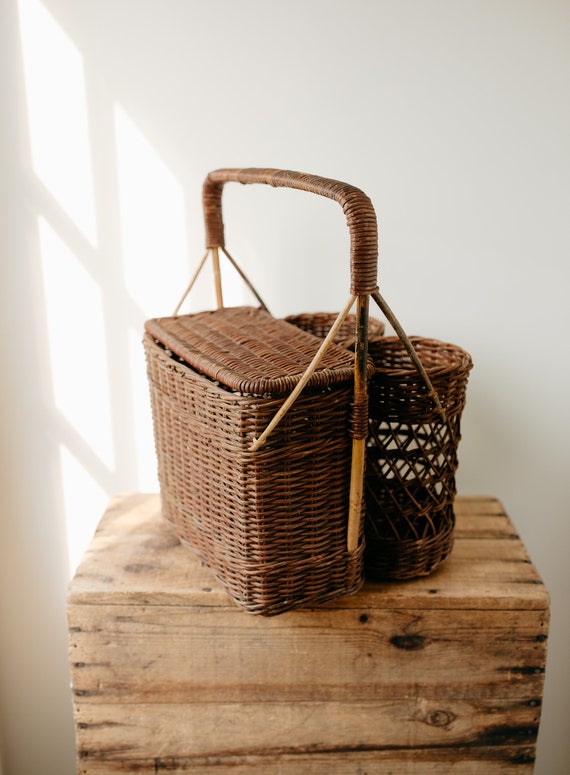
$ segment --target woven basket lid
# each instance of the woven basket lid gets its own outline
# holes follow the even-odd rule
[[[250,307],[233,307],[187,315],[153,319],[146,322],[145,329],[150,336],[185,363],[208,377],[237,392],[253,395],[281,396],[289,393],[299,381],[322,343],[321,339],[283,320],[273,318],[266,310]],[[320,390],[352,381],[354,370],[354,354],[332,343],[306,387]],[[373,364],[369,362],[369,374],[373,374]]]

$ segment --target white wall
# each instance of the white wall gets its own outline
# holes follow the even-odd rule
[[[409,331],[461,343],[474,358],[460,450],[460,492],[493,494],[504,501],[551,593],[553,615],[537,775],[565,773],[570,762],[570,690],[567,666],[569,573],[568,326],[570,171],[570,5],[562,0],[350,0],[290,0],[286,3],[176,0],[5,0],[0,11],[2,96],[0,204],[1,232],[2,462],[0,686],[1,743],[5,775],[67,775],[73,771],[73,737],[66,657],[65,586],[109,496],[123,490],[155,490],[154,464],[139,337],[145,317],[170,312],[202,251],[201,184],[206,172],[219,166],[271,166],[302,170],[349,181],[367,191],[376,206],[381,228],[380,278],[382,291]],[[228,245],[250,273],[276,315],[301,309],[337,309],[347,296],[346,230],[338,206],[301,194],[235,186],[225,193]],[[208,304],[210,297],[201,286],[193,304]]]

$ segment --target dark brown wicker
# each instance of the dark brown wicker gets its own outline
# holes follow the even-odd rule
[[[367,432],[366,389],[374,367],[367,358],[366,303],[376,286],[377,240],[375,214],[369,199],[359,190],[337,181],[277,170],[219,170],[209,175],[204,185],[207,247],[225,249],[220,197],[224,183],[231,181],[297,188],[337,200],[345,212],[351,239],[351,292],[359,306],[355,355],[333,343],[302,393],[259,451],[251,451],[251,444],[268,425],[323,343],[316,337],[260,309],[238,308],[147,321],[145,339],[163,515],[174,527],[181,540],[199,554],[236,601],[246,611],[269,616],[355,591],[363,581],[363,496],[357,498],[357,546],[350,548],[351,523],[348,516],[351,499],[351,450],[356,442],[364,449]]]
[[[304,313],[286,316],[285,320],[302,329],[309,332],[322,339],[326,337],[335,322],[338,313],[320,312]],[[353,350],[356,337],[356,321],[354,315],[348,315],[334,338],[335,344]],[[369,343],[383,336],[385,329],[384,323],[369,317],[368,330],[368,337]]]
[[[438,416],[424,384],[398,338],[387,337],[370,343],[370,353],[376,368],[370,387],[369,423],[370,429],[367,452],[365,538],[365,577],[372,579],[409,579],[430,574],[447,558],[453,546],[455,520],[453,506],[456,493],[455,476],[458,464],[457,451],[460,438],[460,419],[465,403],[467,380],[473,363],[469,354],[457,346],[431,339],[411,338],[445,412],[445,422]]]

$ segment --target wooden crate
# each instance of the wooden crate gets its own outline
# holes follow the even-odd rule
[[[204,773],[208,775],[423,775],[427,773],[532,773],[541,708],[549,614],[549,596],[501,504],[492,497],[457,499],[457,542],[450,560],[431,577],[413,582],[365,585],[362,591],[311,610],[296,610],[268,620],[240,611],[197,559],[178,542],[160,516],[159,496],[134,494],[114,498],[70,586],[68,601],[71,663],[79,773],[105,775],[124,773]]]

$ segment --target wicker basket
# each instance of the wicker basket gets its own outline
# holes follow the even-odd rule
[[[412,337],[412,342],[423,364],[445,412],[445,421],[438,415],[424,385],[399,339],[387,337],[370,343],[370,352],[377,370],[370,384],[370,432],[367,447],[365,548],[365,576],[371,579],[409,579],[430,574],[447,558],[453,546],[455,520],[453,506],[456,493],[455,478],[458,463],[457,450],[460,438],[460,421],[465,402],[467,381],[472,365],[471,356],[458,346],[431,339]]]
[[[338,317],[338,313],[320,312],[304,313],[286,316],[285,320],[298,327],[313,334],[321,339],[325,339]],[[356,323],[354,315],[348,315],[343,322],[334,338],[334,343],[347,349],[354,350],[355,340]],[[368,343],[375,341],[384,335],[385,327],[384,323],[369,317],[368,326]]]
[[[147,320],[145,342],[163,513],[182,541],[199,554],[234,599],[247,612],[272,615],[355,591],[362,584],[364,460],[367,431],[367,385],[374,369],[367,356],[367,301],[376,286],[377,240],[375,213],[367,196],[348,184],[298,173],[269,170],[219,170],[208,175],[203,188],[207,241],[217,275],[218,248],[232,260],[224,245],[221,199],[223,184],[231,181],[297,188],[337,200],[345,212],[351,239],[351,295],[338,326],[357,303],[355,354],[270,315],[266,310],[247,307]]]

